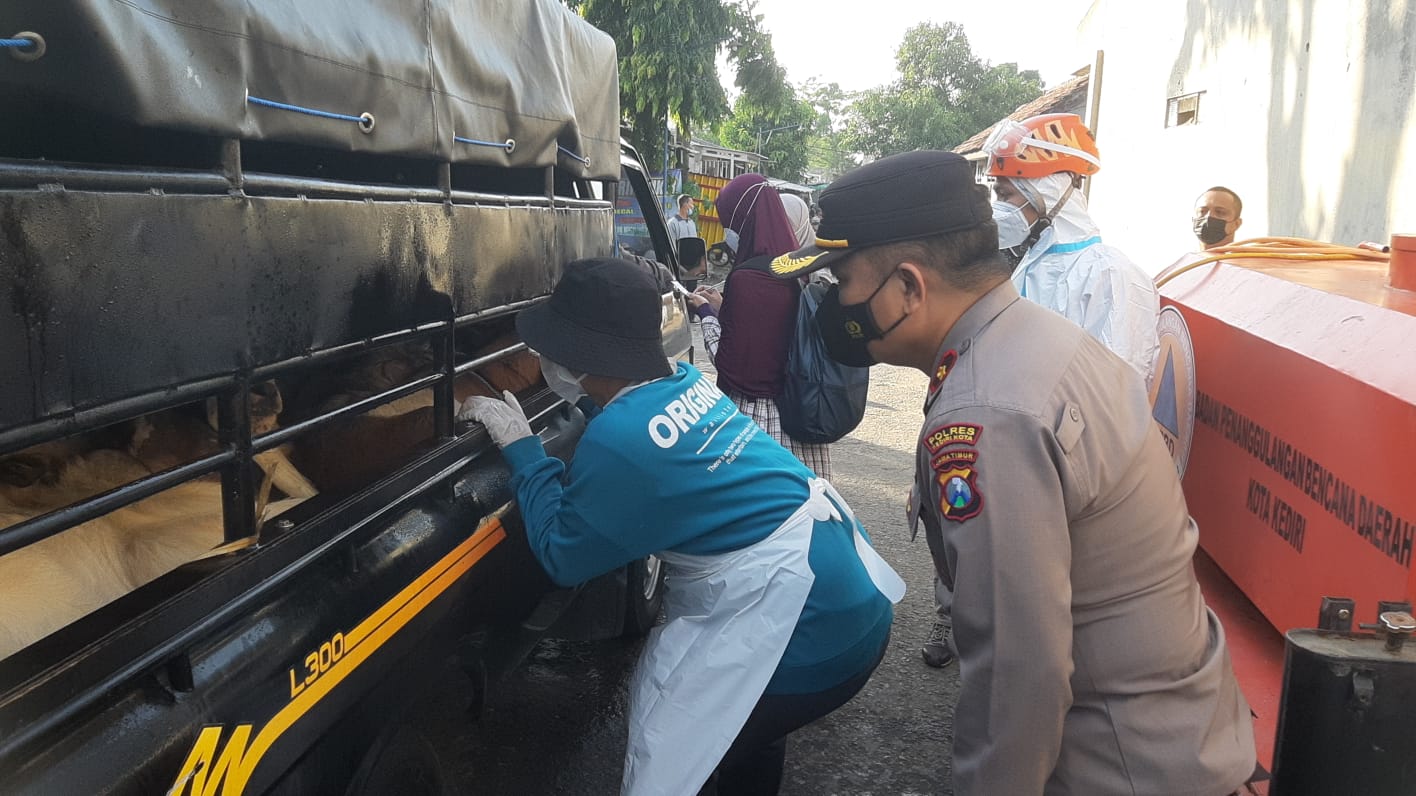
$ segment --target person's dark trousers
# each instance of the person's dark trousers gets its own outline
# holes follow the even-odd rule
[[[888,647],[888,637],[873,665],[853,678],[825,691],[803,694],[763,694],[713,775],[699,792],[699,796],[774,796],[779,792],[784,770],[787,735],[836,710],[857,694],[873,674]]]

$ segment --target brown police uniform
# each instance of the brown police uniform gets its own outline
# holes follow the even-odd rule
[[[1008,281],[982,297],[953,327],[942,346],[926,405],[911,506],[923,523],[938,573],[952,593],[952,623],[961,669],[960,698],[955,715],[954,784],[958,795],[1114,794],[1219,796],[1238,790],[1254,770],[1255,748],[1249,708],[1235,681],[1223,629],[1203,601],[1191,564],[1198,537],[1170,456],[1151,419],[1142,385],[1131,368],[1078,327],[1044,308],[1022,299]]]

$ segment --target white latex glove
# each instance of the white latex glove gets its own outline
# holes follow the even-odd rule
[[[471,396],[463,403],[458,415],[458,419],[471,419],[483,424],[496,445],[502,449],[521,439],[532,436],[532,431],[523,410],[513,393],[505,391],[503,395],[504,400],[479,396]]]

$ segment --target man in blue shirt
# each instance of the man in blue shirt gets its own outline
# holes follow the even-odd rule
[[[623,794],[690,794],[712,780],[722,793],[775,794],[780,786],[787,734],[843,705],[863,686],[883,655],[903,582],[875,552],[840,494],[764,433],[691,364],[668,362],[661,347],[659,290],[647,273],[620,259],[594,259],[570,263],[550,300],[519,315],[516,329],[539,355],[548,386],[572,404],[586,395],[602,409],[591,421],[568,468],[545,452],[511,393],[504,400],[473,398],[465,413],[482,422],[505,454],[532,551],[555,582],[568,587],[654,553],[667,565],[666,623],[651,634],[631,688],[630,727]]]

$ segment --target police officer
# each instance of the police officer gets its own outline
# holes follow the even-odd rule
[[[828,266],[840,281],[818,310],[817,323],[831,355],[854,366],[882,362],[912,366],[930,375],[911,506],[923,525],[938,574],[949,589],[962,686],[954,720],[954,787],[958,794],[1227,794],[1242,786],[1254,770],[1255,752],[1250,712],[1234,678],[1222,626],[1204,603],[1190,562],[1198,539],[1171,458],[1151,419],[1143,386],[1128,364],[1075,324],[1019,295],[998,247],[987,187],[975,183],[972,164],[952,153],[921,151],[885,158],[846,174],[824,191],[816,245],[774,260],[774,273],[788,279]]]

